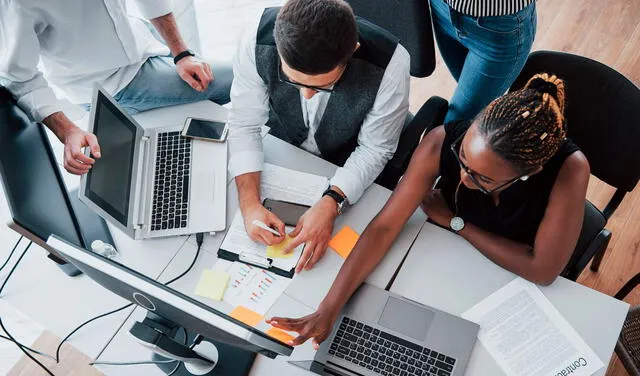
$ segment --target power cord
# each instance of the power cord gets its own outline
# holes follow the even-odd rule
[[[20,242],[23,238],[23,236],[20,236],[6,260],[0,268],[0,271],[7,265],[14,253],[18,246]]]
[[[106,313],[100,315],[90,319],[86,321],[77,327],[64,338],[60,343],[57,348],[56,353],[56,362],[59,363],[60,359],[60,350],[63,344],[74,334],[80,329],[86,325],[100,318],[116,313],[125,309],[132,306],[134,304],[129,302],[129,304]],[[196,254],[193,260],[187,269],[183,273],[163,284],[166,286],[178,280],[191,271],[193,267],[196,263],[200,253],[202,245],[204,241],[204,233],[197,233],[196,236],[197,249]],[[177,370],[182,362],[180,362],[172,372],[166,376],[174,374]]]
[[[0,316],[0,327],[5,333],[9,339],[11,341],[28,357],[50,375],[55,376],[49,369],[29,353],[27,350],[31,350],[21,343],[15,339],[7,329],[2,321],[2,319]],[[29,242],[25,249],[16,262],[10,271],[5,280],[0,288],[0,297],[2,291],[19,264],[33,243]],[[19,243],[22,238],[21,236],[11,253],[12,255]],[[10,254],[9,258],[2,267],[6,265],[11,256]]]
[[[55,357],[52,356],[43,352],[36,350],[24,345],[20,344],[20,346],[27,350],[31,352],[51,359],[55,361]],[[0,335],[0,338],[13,342],[15,343],[13,344],[19,344],[10,338],[2,335]]]

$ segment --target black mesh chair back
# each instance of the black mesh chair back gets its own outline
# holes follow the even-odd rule
[[[387,30],[400,39],[400,43],[407,49],[411,57],[411,75],[415,77],[428,77],[435,68],[435,53],[429,5],[428,0],[346,0],[352,7],[356,15],[362,17]]]

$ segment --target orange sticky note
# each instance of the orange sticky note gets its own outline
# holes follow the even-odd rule
[[[294,339],[294,337],[286,332],[274,327],[273,327],[267,331],[266,334],[284,343],[288,343],[290,341]]]
[[[250,326],[256,327],[265,317],[247,308],[242,306],[238,306],[231,312],[230,316]]]
[[[346,259],[349,255],[353,249],[359,238],[359,234],[352,229],[348,226],[345,226],[333,237],[329,243],[329,247],[336,251],[340,256]]]

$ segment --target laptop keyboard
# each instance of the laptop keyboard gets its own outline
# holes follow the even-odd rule
[[[339,329],[330,346],[329,354],[330,354],[384,376],[407,376],[411,375],[422,376],[450,376],[456,363],[456,359],[395,336],[344,316],[339,326]]]
[[[181,136],[179,132],[167,132],[158,134],[158,142],[156,160],[155,180],[154,184],[151,229],[153,231],[186,228],[188,224],[188,202],[191,154],[191,144],[190,140]]]

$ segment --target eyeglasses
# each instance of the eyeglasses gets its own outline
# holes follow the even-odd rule
[[[456,144],[460,143],[466,133],[466,131],[451,144],[450,148],[454,155],[462,170],[468,175],[475,186],[484,194],[488,195],[501,189],[518,181],[522,176],[515,178],[497,186],[497,187],[491,189],[487,189],[480,183],[479,179],[474,171],[469,168],[461,159],[457,150],[456,152]]]
[[[316,91],[317,92],[332,93],[336,90],[333,87],[341,78],[345,68],[344,67],[339,77],[335,80],[329,84],[324,87],[322,87],[307,85],[291,81],[284,74],[282,70],[281,63],[278,59],[278,77],[279,81],[300,89],[304,88]]]

